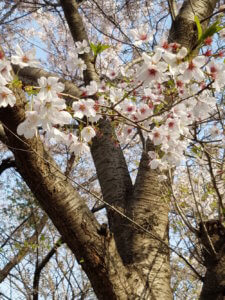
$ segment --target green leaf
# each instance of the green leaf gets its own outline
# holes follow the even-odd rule
[[[198,39],[199,41],[202,35],[202,29],[198,16],[194,16],[194,19],[197,27],[198,33]]]
[[[45,235],[43,234],[41,234],[40,239],[42,241],[46,240],[45,239]]]
[[[192,153],[196,154],[199,158],[200,157],[202,153],[200,145],[199,147],[195,145],[191,148]]]
[[[95,57],[99,54],[102,53],[102,52],[110,47],[109,45],[99,43],[96,45],[92,43],[90,43],[90,46],[92,50]]]
[[[205,30],[204,34],[198,17],[196,15],[194,18],[197,27],[198,33],[198,37],[197,46],[199,47],[204,43],[205,39],[212,36],[216,33],[217,33],[224,28],[224,26],[220,26],[221,20],[219,19]]]
[[[202,42],[208,37],[212,36],[216,33],[223,29],[223,27],[219,26],[220,22],[220,21],[217,20],[216,22],[211,25],[211,26],[206,29],[206,31],[202,34],[201,38],[201,42]]]

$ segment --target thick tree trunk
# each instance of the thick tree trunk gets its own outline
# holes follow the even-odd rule
[[[170,285],[170,270],[168,245],[168,217],[169,207],[164,192],[164,187],[158,180],[158,172],[149,168],[147,152],[143,151],[138,174],[134,188],[131,183],[125,160],[121,149],[115,146],[114,134],[109,122],[101,121],[99,125],[102,133],[93,140],[92,153],[103,195],[105,201],[111,204],[124,213],[148,231],[148,233],[139,230],[130,222],[111,210],[108,210],[109,224],[111,232],[101,233],[100,226],[84,202],[43,147],[40,139],[35,138],[28,141],[15,136],[17,125],[24,120],[25,99],[22,91],[16,90],[17,104],[14,108],[0,108],[0,119],[4,126],[7,138],[7,144],[10,150],[14,153],[17,167],[19,172],[59,231],[65,241],[77,258],[90,280],[98,299],[125,299],[172,300]],[[190,49],[196,43],[196,32],[193,9],[201,20],[213,12],[217,1],[209,0],[191,0],[192,8],[189,1],[185,1],[171,29],[169,40],[178,42]],[[81,41],[87,37],[75,0],[60,1],[74,41]],[[98,80],[91,57],[85,54],[83,58],[88,67],[84,75],[86,85],[92,80]],[[218,266],[213,268],[212,264],[208,269],[202,293],[202,298],[207,293],[212,271],[217,272],[222,269]],[[70,93],[79,95],[79,89],[71,87]],[[223,284],[218,275],[216,283]],[[30,75],[35,79],[36,73]]]
[[[135,220],[140,225],[152,234],[145,233],[141,230],[138,230],[130,224],[125,237],[128,255],[128,259],[127,263],[137,270],[145,284],[145,288],[142,292],[143,299],[173,299],[170,284],[170,264],[168,244],[169,222],[168,218],[169,208],[169,204],[165,186],[159,182],[158,177],[160,173],[156,170],[152,170],[149,166],[149,158],[147,151],[143,151],[138,173],[134,189],[134,194],[128,209],[129,216]],[[146,150],[150,150],[149,146]],[[147,143],[153,148],[151,144]]]
[[[204,227],[202,223],[200,226],[200,239],[204,247],[202,252],[204,260],[205,265],[207,270],[205,276],[203,286],[200,297],[200,300],[225,300],[225,227],[217,220],[212,220],[204,223]]]
[[[195,14],[199,19],[200,21],[210,16],[213,12],[217,4],[218,0],[185,0],[182,6],[171,27],[169,38],[169,42],[176,42],[189,49],[191,49],[195,46],[197,39],[197,31],[196,24],[194,18]],[[202,23],[203,31],[207,26],[210,20],[210,17],[204,22]]]
[[[200,297],[200,300],[225,300],[225,227],[218,221],[210,221],[203,224],[201,224],[200,233],[200,241],[203,245],[203,249],[204,264],[206,268],[206,272]],[[177,42],[191,50],[196,46],[197,37],[196,26],[194,20],[194,15],[197,15],[200,21],[206,18],[212,14],[219,0],[193,0],[191,1],[185,1],[182,7],[171,28],[170,35],[170,41]],[[207,28],[210,18],[201,24],[204,30]]]
[[[24,120],[24,109],[26,102],[23,91],[15,88],[14,93],[17,99],[17,103],[13,108],[9,107],[0,109],[0,119],[3,125],[7,139],[7,146],[14,153],[17,169],[18,171],[58,230],[62,237],[74,254],[89,278],[96,294],[99,299],[131,299],[135,292],[136,287],[133,283],[135,273],[130,273],[129,269],[124,266],[118,253],[115,245],[113,236],[108,232],[101,234],[100,227],[94,216],[90,211],[83,200],[78,194],[65,176],[50,156],[45,150],[39,137],[27,140],[21,137],[16,136],[16,127]]]

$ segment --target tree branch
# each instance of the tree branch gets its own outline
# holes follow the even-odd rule
[[[121,211],[125,213],[126,201],[133,191],[132,184],[124,156],[114,132],[113,128],[108,120],[100,120],[98,125],[100,132],[100,134],[94,138],[91,148],[92,155],[101,187],[103,195],[105,201],[117,207]],[[77,3],[73,0],[63,0],[61,4],[74,41],[74,42],[79,41],[88,40],[87,34],[85,30],[83,22],[78,10]],[[124,219],[122,217],[113,211],[107,208],[110,229],[114,234],[118,250],[122,258],[125,258],[123,240],[121,233],[126,229],[123,227]],[[87,66],[87,71],[84,75],[84,79],[86,84],[93,80],[99,81],[99,78],[95,71],[93,62],[90,54],[84,54],[80,56],[85,62]]]
[[[177,14],[177,7],[175,1],[176,0],[168,0],[167,3],[168,1],[169,10],[171,15],[172,21],[175,21]]]
[[[63,9],[65,16],[66,19],[70,29],[71,34],[73,38],[74,42],[81,41],[81,42],[84,40],[88,41],[88,37],[81,17],[78,11],[78,4],[73,0],[60,0],[61,5]],[[85,84],[87,84],[92,80],[99,81],[99,78],[96,72],[91,54],[83,53],[85,54],[80,55],[80,56],[84,61],[87,66],[86,72],[85,70],[84,72],[84,78]]]
[[[32,236],[27,239],[24,243],[26,246],[21,247],[21,248],[18,252],[2,270],[0,270],[0,283],[3,282],[10,272],[16,265],[20,263],[23,258],[28,254],[30,250],[28,245],[30,245],[36,242],[37,238],[37,235],[39,235],[45,226],[48,219],[47,215],[44,215],[37,226],[35,231]]]
[[[63,79],[56,74],[48,72],[42,69],[30,67],[26,67],[21,69],[18,65],[12,65],[14,72],[18,75],[20,80],[26,85],[37,85],[37,82],[40,77],[51,77],[49,76],[58,77],[59,81],[65,84],[65,88],[64,93],[66,93],[75,97],[79,98],[81,94],[81,92],[77,86],[73,83],[67,80]]]
[[[0,176],[6,169],[11,168],[16,168],[16,165],[15,161],[13,157],[9,157],[9,158],[4,159],[1,161],[0,168]]]
[[[14,107],[0,108],[0,120],[3,124],[8,141],[7,145],[14,155],[18,171],[31,190],[38,201],[44,210],[50,218],[69,247],[76,256],[77,261],[81,263],[83,268],[90,280],[96,294],[100,299],[104,299],[110,295],[110,298],[115,299],[117,293],[121,288],[121,281],[124,288],[119,292],[124,296],[133,292],[133,287],[127,278],[127,274],[128,270],[123,266],[121,259],[116,249],[113,237],[108,234],[105,236],[98,234],[100,226],[82,198],[78,194],[68,179],[61,171],[55,162],[45,150],[42,142],[39,137],[27,140],[16,135],[17,126],[24,120],[24,110],[26,103],[26,99],[21,89],[13,89],[17,102]]]
[[[62,244],[62,240],[60,237],[57,242],[56,242],[52,248],[44,258],[40,264],[39,263],[37,267],[35,270],[33,284],[33,300],[38,300],[38,296],[39,284],[40,276],[41,272],[46,265],[50,260],[54,254],[55,254],[57,250]]]

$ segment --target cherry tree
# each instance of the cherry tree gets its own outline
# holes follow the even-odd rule
[[[87,276],[98,299],[171,299],[175,296],[182,297],[182,281],[176,291],[175,274],[170,264],[185,265],[193,281],[202,282],[201,299],[222,299],[225,292],[224,213],[224,103],[223,94],[225,73],[223,43],[225,32],[223,25],[224,6],[218,1],[171,1],[158,3],[146,1],[84,1],[66,0],[49,2],[50,1],[19,1],[14,4],[3,4],[2,23],[2,42],[0,54],[0,101],[1,141],[14,157],[13,164],[8,164],[5,168],[14,167],[26,184],[42,209],[51,220],[61,237],[60,241],[67,245]],[[86,168],[97,181],[92,187],[89,180],[86,185],[76,176],[90,176]],[[105,208],[107,223],[102,223],[100,214],[97,218],[93,213]],[[38,278],[34,283],[34,300],[38,297]],[[45,57],[37,58],[38,51],[45,51]],[[42,218],[37,230],[42,232]],[[159,17],[165,9],[168,14]],[[94,208],[89,206],[95,201]],[[80,160],[83,167],[78,166]]]

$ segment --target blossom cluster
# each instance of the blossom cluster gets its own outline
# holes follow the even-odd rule
[[[29,108],[26,112],[26,120],[19,125],[17,130],[18,134],[30,138],[37,134],[38,130],[42,130],[48,138],[67,145],[70,150],[80,154],[89,150],[87,145],[96,134],[96,129],[93,125],[104,115],[119,121],[116,129],[120,139],[127,142],[136,129],[141,130],[144,137],[151,140],[155,147],[155,151],[149,151],[150,166],[154,169],[158,167],[179,166],[184,159],[185,150],[189,144],[192,132],[192,126],[208,118],[216,106],[216,98],[210,90],[219,91],[224,87],[225,66],[216,60],[214,55],[200,55],[192,58],[187,49],[176,43],[170,44],[163,38],[155,48],[154,53],[142,53],[143,64],[127,68],[121,65],[117,84],[91,81],[88,86],[81,88],[81,99],[73,101],[72,108],[67,107],[66,101],[62,96],[65,86],[55,77],[41,77],[38,81],[37,94],[32,96],[29,100]],[[16,100],[11,90],[6,87],[12,80],[10,63],[3,57],[1,61],[0,70],[1,81],[0,94],[1,106],[14,105]],[[38,62],[35,58],[35,50],[24,52],[17,45],[15,54],[11,60],[13,64],[18,64],[22,68],[28,66],[36,67]],[[79,56],[90,51],[87,41],[76,42],[76,66],[81,74],[87,67]],[[153,37],[145,31],[147,27],[143,26],[137,29],[133,29],[131,33],[138,45],[148,41]],[[84,120],[85,127],[77,125]],[[219,135],[221,131],[216,127]],[[220,34],[223,38],[223,29]]]
[[[16,99],[11,90],[7,87],[13,79],[11,73],[11,65],[9,61],[7,60],[2,51],[0,51],[0,107],[5,107],[9,105],[11,107],[15,105],[16,101]]]
[[[46,133],[48,137],[67,145],[71,152],[74,152],[79,155],[90,150],[87,144],[95,135],[95,131],[91,126],[87,126],[82,129],[79,136],[76,135],[70,132],[66,133],[57,129],[56,127],[62,127],[65,125],[73,125],[75,121],[72,116],[73,115],[66,110],[68,109],[65,100],[59,95],[65,88],[64,84],[58,81],[58,78],[54,77],[42,77],[38,79],[38,93],[32,97],[29,101],[28,109],[25,111],[26,119],[18,125],[17,132],[19,135],[23,135],[27,139],[31,138],[37,134],[39,129]],[[36,67],[40,64],[35,58],[35,48],[25,52],[17,45],[15,49],[16,54],[11,57],[11,62],[6,59],[2,51],[0,58],[0,107],[14,106],[16,102],[16,99],[11,89],[6,86],[13,86],[13,80],[11,64],[19,65],[21,69],[28,66],[32,67]],[[82,54],[89,51],[86,40],[82,43],[77,43],[78,53]],[[86,101],[85,104],[91,111],[91,104],[92,106],[96,103],[92,99]],[[85,88],[89,91],[89,95],[92,95],[91,90],[92,86]],[[78,109],[73,117],[82,116],[77,113]],[[80,104],[81,112],[82,110],[82,105]],[[97,114],[92,114],[93,118]],[[73,108],[76,108],[75,103]]]
[[[87,145],[95,135],[95,131],[91,126],[87,126],[82,129],[79,137],[72,132],[64,132],[56,128],[57,127],[61,128],[66,125],[75,125],[75,120],[70,112],[67,111],[66,101],[60,95],[63,91],[65,87],[63,83],[59,82],[57,77],[42,77],[38,79],[39,91],[37,95],[34,95],[30,105],[30,110],[26,111],[26,120],[20,124],[17,129],[17,134],[26,136],[24,138],[30,138],[37,134],[38,128],[47,133],[47,137],[61,143],[63,143],[68,147],[70,151],[78,155],[88,151],[89,149]],[[85,111],[86,116],[91,108],[92,103],[88,102],[84,105],[80,104],[80,111],[86,110]],[[73,115],[74,117],[78,116],[83,117],[77,113],[78,108]],[[78,102],[75,103],[79,105]]]

